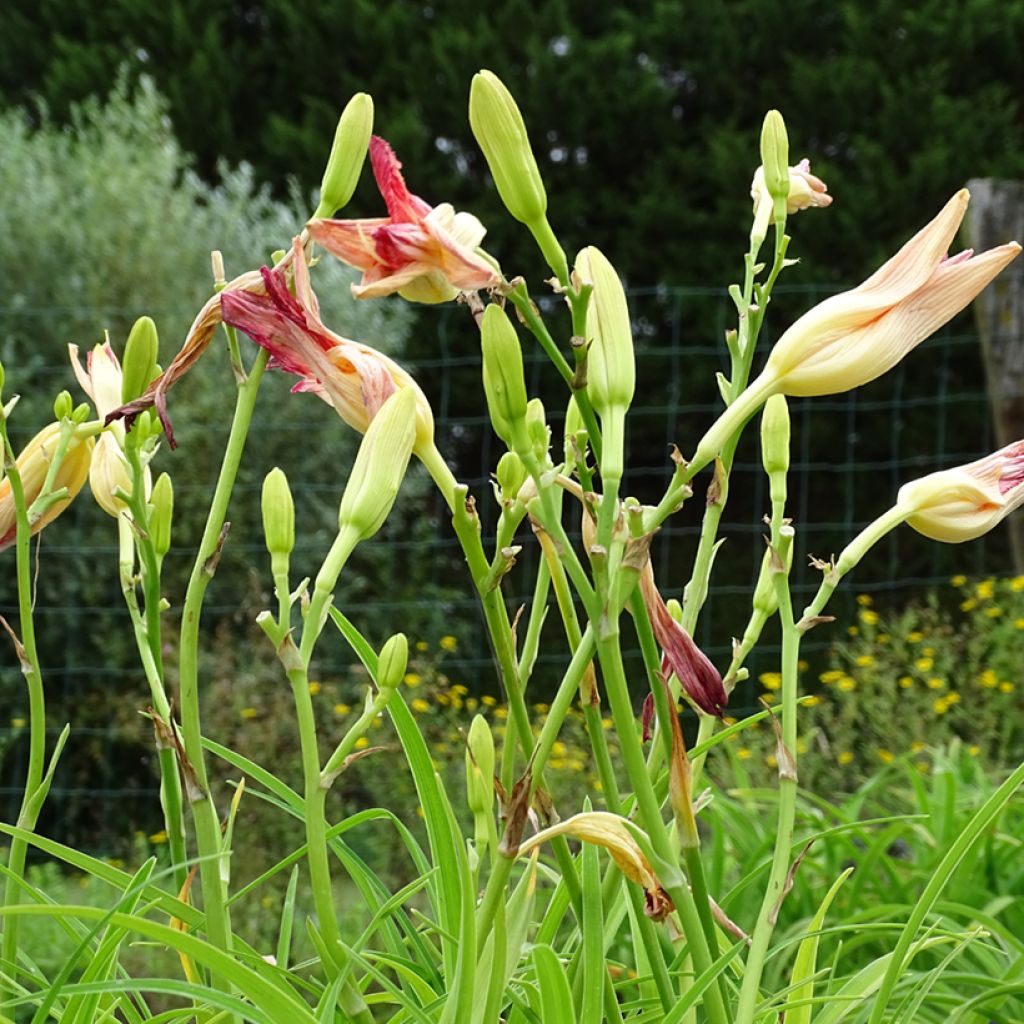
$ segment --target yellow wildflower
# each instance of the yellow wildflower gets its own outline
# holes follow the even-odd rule
[[[820,681],[826,684],[832,683],[842,679],[845,673],[840,670],[828,670],[828,671],[821,673],[819,677]]]
[[[1015,628],[1020,629],[1018,630],[1024,629],[1024,617],[1021,617],[1014,620],[1014,624]]]
[[[507,718],[508,714],[508,709],[503,706],[499,707],[496,707],[494,713],[495,717],[503,720]]]
[[[918,753],[924,750],[926,746],[924,742],[918,740],[911,743],[910,748],[913,753]]]
[[[771,690],[778,690],[781,686],[781,674],[777,672],[766,672],[759,675],[759,680],[766,689]]]
[[[320,682],[316,681],[313,681],[308,684],[308,690],[311,695],[317,695],[321,692],[322,686]]]
[[[821,702],[821,697],[817,695],[810,695],[803,699],[803,704],[808,707],[818,706]]]
[[[996,688],[999,683],[998,677],[995,671],[991,669],[986,669],[979,675],[978,680],[979,684],[984,688]]]
[[[346,703],[338,703],[334,705],[334,713],[340,716],[347,715],[351,710],[350,706]]]
[[[857,604],[863,607],[870,607],[873,603],[873,598],[869,595],[865,594],[861,594],[856,597]]]
[[[420,652],[425,652],[429,650],[429,643],[425,641],[421,640],[415,643],[415,649]]]
[[[964,575],[959,574],[953,576],[950,581],[950,584],[955,587],[962,587],[967,581]]]
[[[601,721],[602,728],[606,731],[612,729],[613,725],[612,719],[607,717],[603,717]]]
[[[932,677],[927,680],[926,686],[931,689],[936,690],[941,689],[945,686],[945,682],[942,678],[936,677]]]
[[[770,692],[766,692],[761,695],[760,699],[763,703],[771,705],[775,702],[777,698],[775,693]]]
[[[453,652],[457,650],[458,646],[458,641],[456,637],[452,635],[446,635],[441,637],[439,644],[442,650],[449,652]]]
[[[494,696],[490,695],[483,695],[481,698],[481,703],[488,707],[493,707],[497,705],[497,700]]]
[[[1019,592],[1024,589],[1024,575],[1013,578],[1010,582],[1010,589],[1015,592]]]
[[[914,644],[919,643],[923,639],[924,635],[921,631],[913,631],[908,634],[907,639],[909,643]]]
[[[892,752],[884,748],[880,748],[877,752],[878,758],[885,764],[890,764],[894,760],[894,756]]]
[[[18,729],[23,728],[27,724],[27,720],[23,717],[15,717],[11,719],[11,724],[12,728]]]
[[[408,672],[403,676],[403,681],[407,686],[414,687],[420,685],[422,681],[422,677],[418,673],[412,672]]]
[[[940,698],[933,702],[933,709],[936,714],[940,715],[945,714],[948,710],[948,703],[944,698]]]
[[[244,720],[250,720],[258,716],[258,712],[256,708],[250,707],[245,707],[240,712],[240,717]]]
[[[838,688],[846,692],[850,692],[856,689],[857,684],[855,679],[845,674],[838,682]]]
[[[837,755],[837,760],[840,765],[849,765],[854,759],[853,754],[848,751],[842,751]]]
[[[979,755],[981,750],[980,746],[976,745],[972,745],[967,748],[969,756],[975,757]]]
[[[369,746],[369,741],[366,736],[361,736],[354,742],[354,748],[357,750],[364,749]]]
[[[865,654],[857,657],[856,664],[861,667],[871,667],[876,664],[876,660],[873,655]]]
[[[863,609],[859,615],[860,620],[867,625],[874,625],[878,623],[879,619],[878,613],[870,609]]]
[[[961,602],[960,607],[961,610],[967,612],[972,610],[976,605],[976,600],[968,598]]]
[[[905,689],[913,687],[913,678],[909,676],[903,676],[898,679],[898,683],[899,687]]]
[[[915,661],[915,667],[920,671],[925,672],[931,670],[934,663],[932,657],[921,657]]]
[[[160,830],[148,837],[150,842],[156,845],[159,845],[168,842],[168,835],[166,830]]]
[[[993,596],[995,583],[994,579],[990,578],[978,583],[975,587],[975,594],[979,600],[988,600]]]
[[[859,629],[856,625],[852,625],[847,628],[847,632],[849,636],[854,637],[859,634]]]
[[[887,644],[891,639],[889,633],[879,633],[876,637],[876,642],[880,644]]]
[[[1013,684],[1008,681],[1002,681],[999,685],[999,690],[1003,693],[1009,694],[1009,693],[1013,692],[1014,688]]]
[[[960,694],[955,691],[950,693],[946,697],[947,703],[952,704],[959,703],[961,699]]]
[[[997,606],[991,606],[986,609],[985,613],[987,617],[994,618],[998,617],[1002,615],[1002,609]]]
[[[430,710],[430,706],[429,702],[421,698],[414,698],[411,702],[411,707],[414,712],[419,713],[425,713]]]
[[[742,747],[737,749],[736,753],[738,758],[742,760],[748,760],[752,755],[750,748]]]

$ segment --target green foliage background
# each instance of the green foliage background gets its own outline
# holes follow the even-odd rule
[[[491,246],[507,267],[523,268],[533,261],[520,232],[503,218],[464,116],[471,74],[489,66],[508,82],[523,109],[551,195],[555,227],[570,246],[591,242],[616,254],[616,264],[632,284],[719,282],[736,273],[752,147],[765,108],[777,106],[791,125],[793,156],[807,155],[838,199],[828,217],[801,226],[801,255],[847,281],[888,253],[969,177],[1024,175],[1024,64],[1024,4],[1019,0],[920,0],[852,0],[823,4],[814,0],[642,0],[628,4],[557,0],[539,6],[522,0],[486,5],[456,0],[376,2],[372,0],[180,0],[154,5],[141,0],[7,0],[0,49],[0,99],[26,104],[39,94],[57,119],[65,119],[75,100],[107,91],[114,70],[127,60],[133,76],[145,71],[168,98],[175,134],[209,180],[223,157],[248,161],[283,196],[291,175],[308,188],[318,183],[324,152],[342,103],[355,91],[370,90],[377,104],[377,130],[391,140],[428,202],[446,199],[470,208],[492,227]],[[357,204],[374,202],[366,181]]]

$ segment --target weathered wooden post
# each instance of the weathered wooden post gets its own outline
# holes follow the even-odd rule
[[[997,441],[1001,447],[1024,437],[1024,267],[1017,261],[984,290],[974,304]],[[1024,241],[1024,182],[998,179],[973,179],[968,183],[971,199],[966,227],[967,244],[978,252],[1012,240]],[[1015,569],[1018,574],[1024,573],[1024,516],[1018,515],[1007,518]]]

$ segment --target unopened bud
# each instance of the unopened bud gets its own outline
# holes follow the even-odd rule
[[[525,442],[524,427],[527,409],[527,398],[520,342],[514,326],[499,306],[492,304],[484,311],[481,328],[483,384],[492,423],[495,431],[511,450],[521,449]]]
[[[74,409],[73,399],[68,391],[63,390],[55,398],[53,407],[54,417],[59,421],[71,417]]]
[[[294,516],[294,505],[286,475],[279,467],[275,467],[265,477],[262,488],[261,505],[266,547],[271,556],[289,556],[294,546],[295,533]]]
[[[416,396],[413,387],[401,387],[386,400],[374,417],[361,442],[341,503],[339,514],[339,529],[352,528],[363,541],[376,533],[387,517],[395,501],[409,461],[416,434]]]
[[[123,403],[128,403],[139,397],[157,374],[158,336],[156,325],[150,317],[144,316],[136,320],[129,334],[121,363],[122,376],[121,385],[121,397]]]
[[[546,416],[543,404],[539,398],[534,398],[529,401],[527,405],[526,423],[531,446],[535,455],[543,461],[547,458],[550,442],[550,432],[546,422]]]
[[[564,456],[567,472],[571,470],[575,464],[576,452],[574,442],[578,434],[585,429],[584,421],[575,397],[571,395],[566,411],[564,426]]]
[[[623,472],[625,415],[635,392],[635,361],[629,313],[624,290],[620,279],[613,266],[599,250],[592,246],[580,251],[575,264],[575,273],[580,282],[593,285],[588,327],[593,339],[587,354],[587,393],[602,422],[603,444],[601,466],[602,476],[607,480],[620,480]]]
[[[149,500],[151,507],[149,522],[149,532],[158,558],[162,559],[170,549],[173,514],[173,487],[171,479],[167,473],[161,473],[154,486]]]
[[[314,217],[331,217],[348,203],[357,185],[368,149],[373,124],[374,110],[372,97],[365,93],[357,93],[349,101],[341,115],[337,126],[331,151],[322,181],[320,201]]]
[[[527,472],[519,456],[513,452],[506,452],[499,460],[496,469],[496,477],[501,493],[502,502],[514,501],[527,477]]]
[[[467,775],[467,803],[475,816],[482,816],[490,814],[493,802],[494,788],[495,750],[493,737],[486,721],[481,715],[476,715],[471,724],[467,739],[466,767]]]
[[[764,119],[760,140],[761,162],[764,169],[765,185],[769,194],[775,202],[775,207],[778,211],[780,204],[784,215],[790,186],[788,155],[788,138],[784,121],[780,112],[776,110],[769,110]]]
[[[772,550],[768,547],[764,554],[752,602],[753,610],[767,618],[775,614],[778,608],[778,596],[774,581],[774,574],[772,570]],[[785,570],[787,574],[792,565],[793,555],[793,545],[785,545]]]
[[[406,636],[402,633],[397,633],[388,639],[381,650],[378,660],[378,665],[376,677],[377,685],[380,690],[397,689],[406,673],[408,657],[408,644]]]
[[[765,404],[761,420],[761,437],[762,461],[765,471],[769,476],[784,475],[788,472],[790,461],[790,420],[785,396],[777,394],[770,397]]]
[[[513,217],[527,225],[532,225],[545,218],[547,203],[546,194],[520,111],[509,91],[491,71],[483,70],[474,76],[470,90],[469,118],[473,133],[485,157],[502,201]]]

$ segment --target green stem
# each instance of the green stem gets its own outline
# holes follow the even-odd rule
[[[198,684],[198,645],[201,610],[206,590],[215,570],[215,560],[233,488],[251,422],[259,387],[269,356],[268,350],[260,349],[245,380],[239,383],[233,419],[205,528],[188,584],[182,613],[179,659],[179,680],[183,746],[196,786],[190,797],[200,858],[200,875],[209,941],[224,951],[231,949],[231,927],[225,880],[220,861],[224,855],[218,818],[209,787],[202,745]]]
[[[45,773],[45,745],[46,741],[45,696],[35,636],[33,611],[30,544],[31,530],[23,485],[6,433],[6,423],[0,416],[0,439],[2,446],[0,453],[7,463],[7,474],[14,503],[16,523],[16,565],[21,651],[21,666],[28,692],[29,704],[29,752],[22,803],[17,821],[19,827],[29,831],[34,829],[40,808],[33,799]],[[20,883],[25,870],[27,846],[26,840],[16,837],[11,840],[3,907],[10,908],[21,902],[22,892]],[[2,961],[16,986],[18,955],[18,918],[7,917],[3,926],[2,947]]]

